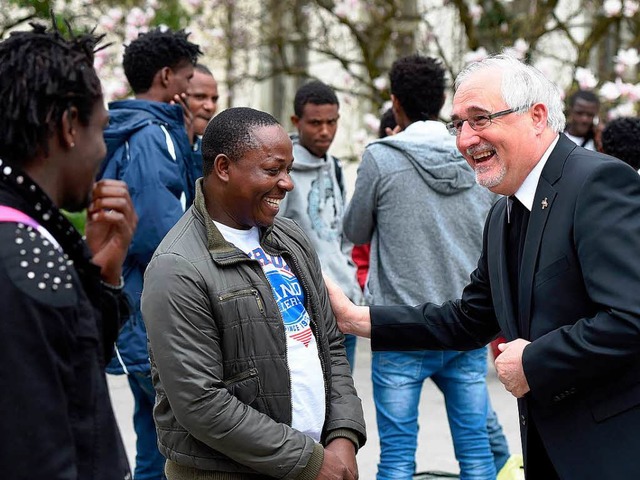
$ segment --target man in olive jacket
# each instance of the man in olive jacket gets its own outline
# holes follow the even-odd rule
[[[366,442],[363,412],[352,381],[340,333],[331,310],[318,258],[301,229],[291,220],[276,218],[282,198],[294,187],[289,174],[293,160],[292,144],[286,133],[271,115],[248,108],[233,108],[212,119],[203,136],[204,179],[198,181],[195,203],[159,245],[147,270],[142,298],[142,313],[148,332],[153,381],[158,395],[154,412],[161,452],[167,457],[166,472],[168,479],[337,479],[354,480],[359,477],[354,453]]]

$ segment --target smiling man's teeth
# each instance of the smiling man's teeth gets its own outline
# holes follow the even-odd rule
[[[275,207],[279,207],[281,200],[282,199],[266,199],[266,202],[270,204],[271,206]]]
[[[473,156],[474,160],[479,161],[480,161],[492,155],[494,153],[491,151],[486,151],[488,152],[483,152],[479,154]]]

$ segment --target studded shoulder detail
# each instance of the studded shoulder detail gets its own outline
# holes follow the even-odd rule
[[[1,255],[5,272],[15,287],[41,303],[56,307],[61,307],[75,305],[78,300],[78,295],[76,290],[77,278],[73,263],[52,238],[45,235],[32,226],[21,223],[0,223],[0,242],[3,246]]]

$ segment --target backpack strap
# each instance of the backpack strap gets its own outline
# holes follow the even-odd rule
[[[334,163],[336,179],[338,183],[342,195],[344,198],[345,191],[343,179],[343,172],[340,160],[336,157],[335,156],[331,156],[332,159]]]
[[[30,226],[34,228],[38,228],[39,224],[33,219],[24,213],[8,206],[0,205],[0,222],[5,222],[22,223],[26,225]]]
[[[59,243],[48,230],[31,217],[20,211],[11,207],[0,205],[0,223],[21,223],[36,230],[41,235],[47,239],[53,245],[57,248],[62,249]]]

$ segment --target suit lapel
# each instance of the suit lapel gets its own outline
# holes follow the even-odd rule
[[[557,194],[554,184],[560,179],[566,159],[571,151],[576,148],[575,144],[564,135],[560,133],[560,137],[543,170],[536,191],[525,238],[518,289],[520,301],[518,311],[519,315],[518,322],[520,336],[526,339],[530,338],[530,328],[532,297],[534,285],[534,278],[541,241],[548,218],[553,208],[553,204]]]
[[[526,233],[520,269],[520,276],[518,284],[520,302],[518,311],[519,315],[518,321],[519,331],[522,338],[529,339],[530,331],[531,306],[534,276],[543,232],[556,195],[556,190],[541,176],[535,196]]]

